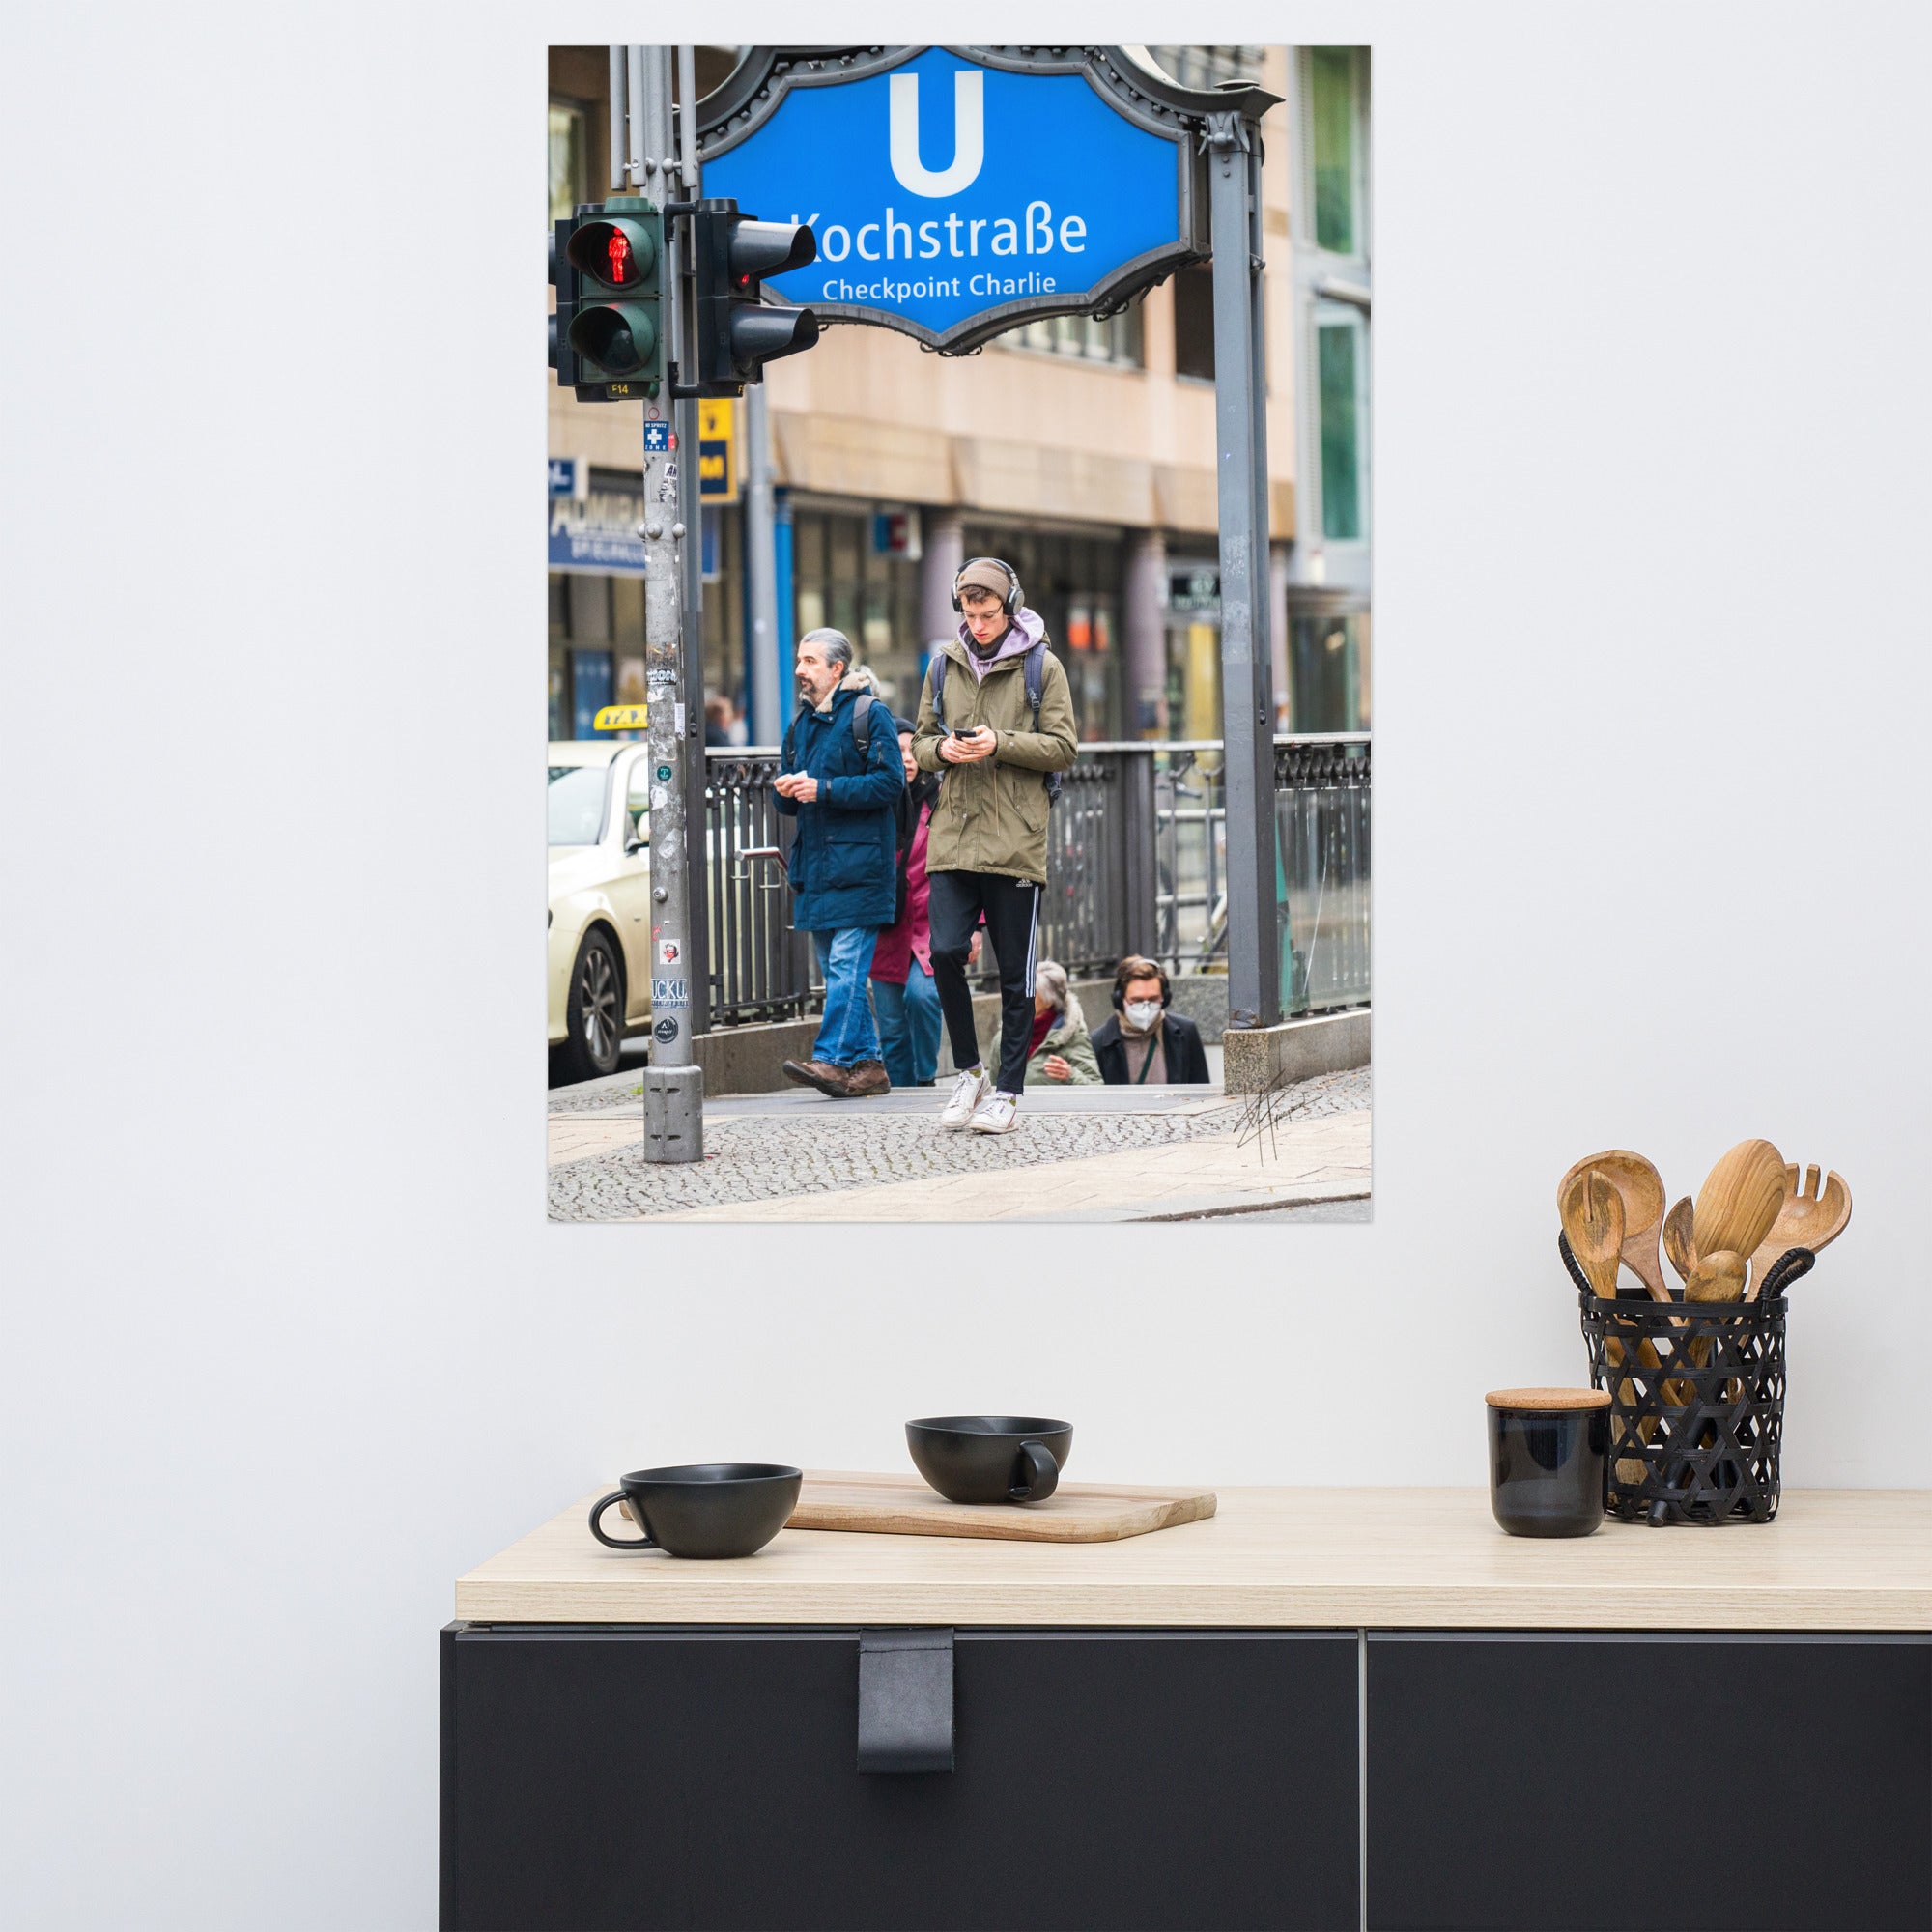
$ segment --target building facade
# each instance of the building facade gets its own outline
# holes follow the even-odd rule
[[[810,352],[771,364],[766,377],[772,468],[780,498],[780,646],[820,623],[845,630],[900,709],[914,708],[930,644],[953,632],[950,582],[963,557],[993,553],[1012,562],[1069,670],[1083,739],[1219,737],[1219,614],[1210,271],[1188,267],[1111,319],[1062,318],[1025,325],[966,357],[939,357],[894,330],[829,327]],[[1144,55],[1185,85],[1248,78],[1286,98],[1264,121],[1272,633],[1278,725],[1298,730],[1363,729],[1369,724],[1369,57],[1367,48],[1151,47]],[[550,734],[585,736],[598,704],[642,697],[641,559],[622,554],[638,519],[641,406],[580,404],[547,376],[551,467]],[[552,215],[608,193],[608,54],[602,46],[550,50]],[[748,631],[743,504],[730,493],[705,509],[703,641],[706,688],[746,708]],[[737,48],[698,49],[699,97],[730,73]],[[739,445],[714,467],[725,482],[743,471],[744,406],[728,425]]]

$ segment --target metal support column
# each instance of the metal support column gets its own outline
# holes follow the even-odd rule
[[[1159,954],[1158,875],[1155,750],[1151,744],[1145,749],[1111,754],[1118,760],[1120,782],[1117,804],[1122,825],[1122,953]]]
[[[747,669],[748,740],[754,746],[778,745],[784,729],[783,674],[778,634],[778,594],[775,525],[776,508],[771,468],[769,410],[763,384],[748,385],[745,394],[748,465],[745,514],[747,589],[751,621]]]
[[[1229,986],[1231,1023],[1268,1026],[1281,1018],[1274,793],[1263,262],[1259,128],[1255,122],[1229,111],[1209,117],[1208,156],[1215,368],[1221,622],[1221,669],[1226,804]]]
[[[680,1162],[703,1158],[702,1071],[695,1063],[693,1034],[704,1009],[704,982],[695,970],[693,935],[704,916],[703,851],[701,703],[694,720],[689,713],[686,668],[696,633],[686,593],[687,560],[699,539],[684,515],[681,488],[685,439],[672,447],[671,420],[660,404],[646,402],[643,442],[643,537],[645,552],[645,630],[650,790],[652,1036],[643,1090],[646,1161]],[[668,143],[653,154],[643,146],[647,135],[670,128],[671,49],[645,45],[629,49],[632,147],[642,190],[661,203],[676,198],[675,174],[666,158]],[[683,351],[682,305],[671,296],[680,286],[681,249],[669,240],[664,309],[673,358]],[[690,812],[693,761],[698,766],[696,822]]]
[[[699,424],[697,400],[686,397],[675,404],[679,517],[688,534],[682,550],[685,646],[683,669],[688,759],[684,767],[687,824],[691,827],[688,866],[693,915],[687,931],[693,1001],[691,1027],[700,1033],[711,1026],[709,849],[706,761],[704,753],[703,542],[698,453]],[[695,103],[695,47],[687,45],[664,49],[667,65],[675,54],[679,109],[666,117],[666,178],[675,167],[679,200],[696,200],[700,193],[696,113],[682,103]],[[680,340],[680,363],[690,355]]]
[[[608,118],[610,188],[614,193],[630,192],[628,116],[628,49],[620,44],[609,47],[609,111]]]

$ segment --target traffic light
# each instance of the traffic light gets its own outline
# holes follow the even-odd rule
[[[566,353],[576,363],[569,375],[559,366],[559,380],[570,380],[584,400],[621,400],[656,394],[667,370],[663,310],[664,219],[654,203],[643,197],[617,197],[598,206],[582,208],[572,222],[556,224],[565,272],[574,286],[558,285],[558,314],[552,361]],[[562,316],[567,294],[572,311],[567,321]]]
[[[740,213],[735,199],[698,201],[690,218],[696,326],[695,367],[679,374],[697,395],[738,396],[746,384],[761,382],[764,362],[810,348],[817,341],[818,323],[811,309],[767,304],[761,300],[761,280],[808,265],[816,259],[816,241],[809,225],[758,221]]]
[[[582,379],[580,362],[568,340],[568,330],[576,316],[580,296],[579,275],[567,257],[569,240],[577,224],[574,218],[564,218],[554,224],[549,246],[549,280],[556,290],[555,312],[548,321],[548,359],[561,386],[575,386]]]

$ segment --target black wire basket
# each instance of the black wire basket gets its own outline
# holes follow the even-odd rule
[[[1564,1239],[1558,1238],[1563,1259],[1578,1288],[1581,1324],[1590,1355],[1592,1386],[1609,1391],[1610,1451],[1606,1501],[1609,1516],[1655,1525],[1773,1520],[1780,1493],[1779,1459],[1785,1389],[1786,1285],[1808,1270],[1814,1259],[1809,1250],[1794,1249],[1772,1270],[1757,1299],[1725,1303],[1599,1297],[1591,1291]]]

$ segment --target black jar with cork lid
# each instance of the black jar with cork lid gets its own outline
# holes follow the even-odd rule
[[[1536,1387],[1492,1391],[1487,1397],[1492,1512],[1499,1525],[1510,1534],[1533,1537],[1574,1537],[1591,1534],[1605,1520],[1610,1395],[1605,1389]]]

